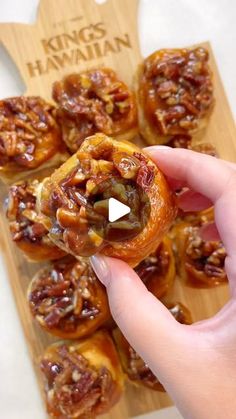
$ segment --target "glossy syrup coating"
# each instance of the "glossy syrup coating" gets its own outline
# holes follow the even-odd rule
[[[58,259],[64,256],[66,254],[50,240],[47,229],[43,225],[36,206],[36,202],[37,190],[40,184],[38,180],[32,181],[20,181],[10,187],[9,189],[5,207],[6,211],[6,215],[9,225],[12,240],[24,253],[30,261],[42,261]]]
[[[157,378],[150,369],[149,367],[132,347],[126,339],[118,328],[113,331],[113,336],[120,356],[121,362],[122,367],[128,378],[133,384],[140,386],[140,385],[157,391],[166,391],[162,385]],[[168,305],[167,307],[172,315],[179,323],[188,325],[192,323],[192,319],[190,311],[182,304],[177,302]]]
[[[1,100],[0,103],[0,178],[6,181],[13,181],[31,173],[37,169],[47,166],[53,166],[65,160],[65,151],[61,139],[61,133],[53,115],[54,107],[39,97],[26,97],[22,96]]]
[[[139,70],[137,80],[137,90],[139,106],[140,122],[140,127],[141,133],[145,140],[150,144],[167,143],[172,135],[192,135],[197,133],[205,127],[214,105],[213,87],[212,80],[212,73],[209,66],[209,55],[207,50],[202,47],[190,49],[165,49],[157,51],[145,59]]]
[[[201,212],[198,214],[191,214],[187,215],[184,221],[177,224],[173,230],[173,235],[176,245],[179,273],[182,279],[190,286],[198,288],[205,288],[217,286],[227,282],[227,277],[224,266],[226,255],[226,251],[221,241],[206,241],[201,236],[201,228],[205,225],[214,220],[213,210],[211,210]]]
[[[73,156],[50,177],[44,181],[38,199],[40,209],[44,217],[45,226],[49,229],[50,237],[63,249],[77,256],[89,256],[99,251],[105,255],[120,258],[127,262],[132,266],[136,265],[144,258],[154,251],[169,228],[176,214],[175,199],[167,184],[163,175],[149,157],[133,144],[114,140],[102,134],[98,134],[85,140],[78,152]],[[119,221],[112,223],[108,222],[108,201],[111,196],[130,207],[130,213]]]
[[[95,334],[87,340],[71,343],[66,343],[60,342],[48,347],[41,359],[40,366],[44,380],[44,385],[47,408],[48,412],[52,418],[69,419],[92,419],[109,411],[119,400],[123,391],[123,375],[118,356],[113,343],[109,335],[102,331]]]
[[[35,276],[30,284],[28,291],[28,301],[31,312],[41,327],[51,334],[67,339],[75,339],[90,335],[110,319],[110,314],[107,297],[105,289],[96,276],[92,269],[88,260],[83,259],[77,260],[71,256],[68,256],[40,270]]]
[[[128,140],[132,140],[138,132],[137,109],[134,93],[123,82],[119,80],[117,75],[112,69],[102,68],[88,71],[67,76],[62,80],[54,83],[53,88],[53,98],[58,105],[57,112],[57,119],[62,128],[63,138],[68,148],[72,153],[76,152],[85,138],[99,132],[103,133],[117,139],[122,135],[122,139]]]
[[[142,261],[140,263],[135,269],[137,273],[142,280],[145,284],[148,290],[160,299],[165,296],[172,287],[175,279],[176,274],[175,267],[175,260],[173,251],[172,246],[172,241],[166,236],[157,248],[156,251]]]
[[[166,144],[170,147],[175,148],[182,148],[192,150],[200,153],[209,155],[214,157],[218,157],[218,154],[216,149],[213,144],[209,143],[195,143],[190,135],[176,135],[172,137],[171,137],[168,143]]]

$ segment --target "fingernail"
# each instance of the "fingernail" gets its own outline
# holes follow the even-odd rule
[[[101,256],[93,255],[95,256],[90,257],[90,262],[95,273],[104,286],[106,286],[109,284],[110,280],[110,269],[105,257]]]

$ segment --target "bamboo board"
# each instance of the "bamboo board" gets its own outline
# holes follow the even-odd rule
[[[98,66],[108,66],[114,68],[125,82],[131,85],[133,75],[141,58],[138,38],[137,23],[138,0],[108,0],[103,4],[99,5],[93,0],[41,0],[37,21],[34,25],[16,24],[0,24],[0,39],[16,64],[27,88],[26,94],[41,95],[45,98],[50,98],[52,82],[71,72],[79,71]],[[38,264],[29,264],[22,256],[11,241],[7,224],[1,208],[0,228],[1,232],[1,250],[5,257],[10,281],[21,320],[33,365],[38,379],[39,385],[42,391],[41,376],[37,366],[37,360],[46,346],[55,340],[39,328],[32,320],[26,302],[25,296],[28,283],[38,268]],[[234,121],[224,91],[213,56],[211,51],[211,63],[214,74],[216,106],[207,130],[202,141],[211,142],[215,145],[220,157],[236,162],[236,133]],[[224,285],[218,288],[199,290],[186,287],[177,279],[174,288],[168,297],[170,301],[180,301],[189,307],[195,321],[210,317],[220,309],[228,299],[228,287]],[[167,394],[154,392],[143,388],[137,388],[127,384],[126,392],[119,404],[103,419],[125,419],[171,405],[171,401]],[[2,202],[6,194],[6,189],[1,185],[0,198]]]

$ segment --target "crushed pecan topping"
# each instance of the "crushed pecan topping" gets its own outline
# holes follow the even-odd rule
[[[9,221],[10,229],[12,235],[12,239],[16,242],[23,239],[33,243],[44,240],[48,240],[46,228],[39,222],[40,218],[37,212],[36,203],[37,187],[39,186],[39,182],[35,180],[31,182],[23,181],[11,186],[8,193],[6,214]]]
[[[81,149],[76,153],[77,165],[58,185],[54,185],[48,199],[43,203],[42,212],[51,216],[54,220],[54,226],[51,233],[55,239],[65,243],[66,247],[81,256],[89,256],[104,248],[108,243],[131,239],[141,232],[148,219],[150,211],[150,204],[146,194],[152,186],[154,181],[154,165],[146,160],[144,156],[138,153],[119,152],[113,145],[113,140],[103,135],[101,140],[94,146],[87,141],[85,149]],[[113,197],[126,205],[131,209],[130,213],[115,222],[109,222],[108,215],[109,199]],[[47,193],[47,183],[44,189]]]
[[[181,134],[183,135],[175,135],[171,137],[167,145],[170,147],[174,148],[178,148],[191,149],[192,138],[191,136],[186,134],[187,135]]]
[[[6,99],[0,101],[0,167],[4,167],[8,164],[13,163],[17,166],[28,169],[33,169],[37,168],[46,161],[50,159],[61,147],[60,131],[53,116],[54,107],[38,97],[22,97],[24,96]]]
[[[174,148],[183,148],[192,150],[201,153],[213,156],[213,157],[217,157],[219,155],[218,154],[214,146],[210,143],[204,143],[194,144],[192,141],[192,137],[189,135],[176,135],[172,137],[171,138],[167,145]]]
[[[59,417],[62,419],[74,419],[96,417],[96,413],[103,404],[109,404],[109,398],[112,394],[115,384],[109,370],[105,367],[96,368],[91,365],[84,356],[80,354],[76,347],[63,344],[57,346],[52,353],[45,355],[41,361],[40,367],[44,376],[46,396],[48,411],[53,417]],[[96,348],[91,348],[91,350],[96,350]]]
[[[39,185],[39,181],[36,180],[32,181],[22,181],[15,184],[10,187],[6,203],[6,215],[9,221],[10,230],[13,241],[33,260],[40,260],[57,259],[63,256],[65,254],[58,247],[53,244],[48,235],[48,232],[42,223],[36,207],[36,203],[37,189]]]
[[[53,88],[53,97],[58,105],[57,117],[63,131],[63,138],[68,147],[72,152],[76,152],[85,138],[99,132],[115,137],[130,130],[137,127],[137,113],[134,95],[122,81],[118,80],[116,73],[112,70],[108,69],[97,69],[78,74],[72,74],[64,78],[62,81],[54,83]]]
[[[191,148],[192,150],[200,153],[209,155],[214,157],[218,157],[218,154],[216,148],[210,143],[202,143],[200,144],[196,144],[191,146]]]
[[[188,134],[189,132],[197,130],[202,119],[208,115],[212,109],[214,103],[213,92],[212,77],[208,62],[208,53],[206,49],[201,47],[193,49],[160,50],[149,57],[144,61],[144,68],[141,76],[139,90],[140,95],[143,101],[143,111],[148,121],[157,133],[163,136],[179,134]]]
[[[140,278],[142,279],[144,283],[148,283],[149,279],[155,276],[157,277],[161,275],[165,275],[167,272],[169,266],[170,260],[170,255],[166,247],[165,247],[163,243],[161,243],[156,252],[152,254],[148,257],[143,260],[135,269]]]
[[[37,274],[30,287],[29,298],[28,296],[31,311],[41,325],[58,336],[69,337],[80,337],[88,334],[92,332],[104,323],[109,317],[109,312],[107,299],[105,289],[100,283],[92,269],[88,261],[82,260],[79,261],[69,256],[42,270]]]
[[[175,261],[172,246],[172,241],[166,237],[157,248],[156,251],[142,261],[140,263],[135,269],[135,270],[146,286],[149,291],[155,295],[159,299],[163,297],[169,291],[172,286],[174,282],[176,273],[175,268]]]
[[[225,274],[224,264],[226,256],[226,252],[224,247],[221,241],[206,241],[201,238],[199,232],[199,227],[188,227],[188,235],[186,247],[187,265],[192,265],[197,271],[202,272],[210,279],[212,278],[213,283],[215,279],[219,282],[226,281],[226,272]]]

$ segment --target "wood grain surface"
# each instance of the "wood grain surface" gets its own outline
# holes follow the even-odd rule
[[[0,24],[0,39],[16,64],[27,87],[27,94],[38,94],[50,99],[52,82],[71,72],[78,71],[98,66],[109,66],[116,70],[121,78],[130,85],[138,63],[141,59],[137,28],[137,16],[138,0],[109,0],[101,5],[96,4],[94,0],[41,0],[37,21],[34,25],[16,24]],[[11,241],[3,209],[1,209],[0,227],[1,231],[1,250],[4,254],[8,269],[8,277],[10,281],[30,354],[40,387],[42,389],[41,376],[37,365],[37,361],[44,348],[55,339],[51,337],[32,321],[25,299],[27,287],[32,276],[38,268],[38,264],[28,263]],[[210,49],[211,63],[214,74],[216,105],[207,130],[202,138],[202,142],[212,142],[216,147],[220,157],[236,162],[236,132],[233,118],[226,98],[213,55]],[[227,285],[212,289],[193,289],[185,286],[177,278],[174,288],[168,297],[169,301],[179,301],[189,306],[195,322],[213,315],[224,305],[228,298],[228,289]],[[167,394],[152,391],[127,384],[125,394],[117,406],[103,418],[123,419],[171,405],[171,401]],[[3,203],[7,192],[5,186],[1,185],[0,199]],[[206,44],[209,50],[211,45]]]

